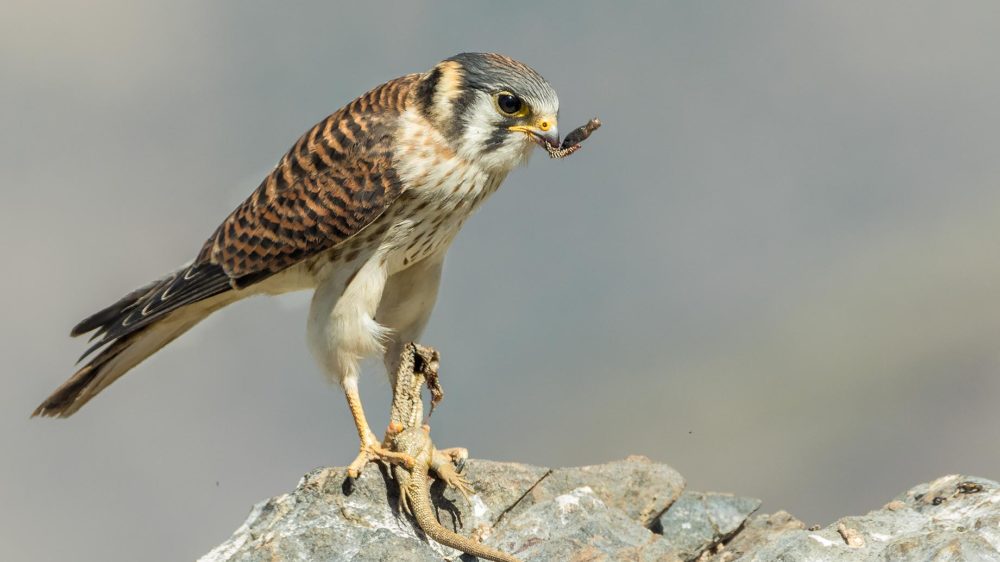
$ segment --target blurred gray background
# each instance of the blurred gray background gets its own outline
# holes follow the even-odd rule
[[[203,554],[239,526],[253,503],[292,488],[300,475],[317,466],[347,464],[358,445],[342,395],[325,382],[304,346],[307,294],[249,301],[224,310],[124,378],[70,420],[28,420],[32,408],[71,373],[84,343],[66,337],[76,320],[191,258],[221,219],[249,193],[300,133],[353,97],[388,78],[425,69],[460,50],[499,50],[534,65],[560,92],[564,132],[598,114],[606,124],[574,158],[552,162],[539,153],[470,221],[450,253],[442,295],[424,341],[441,349],[447,398],[433,419],[438,444],[469,446],[474,456],[555,466],[598,463],[637,453],[671,464],[689,478],[690,487],[762,497],[765,512],[785,508],[811,524],[876,508],[913,484],[955,471],[1000,478],[1000,251],[1000,5],[994,2],[678,3],[623,4],[425,3],[346,9],[327,2],[7,2],[0,23],[0,240],[3,256],[1,338],[5,389],[0,395],[0,544],[9,560],[184,560]],[[385,421],[390,390],[381,371],[371,368],[362,390],[376,429]]]

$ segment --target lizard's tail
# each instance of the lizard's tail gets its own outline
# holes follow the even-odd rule
[[[416,493],[413,512],[419,526],[427,536],[439,543],[483,559],[498,562],[522,562],[520,559],[466,537],[453,532],[441,525],[434,515],[427,485],[418,485],[410,488]]]

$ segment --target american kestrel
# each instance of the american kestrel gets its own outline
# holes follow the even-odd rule
[[[435,304],[445,252],[467,218],[503,181],[511,170],[527,161],[534,146],[558,147],[558,98],[551,85],[529,66],[499,54],[463,53],[441,62],[427,72],[393,79],[347,104],[303,134],[251,196],[222,222],[191,263],[137,290],[80,322],[70,333],[75,336],[94,331],[95,343],[84,356],[90,360],[39,406],[32,415],[68,417],[114,381],[213,312],[248,296],[314,289],[307,324],[308,347],[330,379],[342,386],[360,438],[362,449],[350,468],[353,476],[371,459],[391,457],[368,426],[358,391],[359,362],[366,357],[382,353],[390,378],[403,345],[420,337]]]

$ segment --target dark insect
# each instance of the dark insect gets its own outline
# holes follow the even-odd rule
[[[553,145],[546,143],[545,148],[551,158],[563,158],[577,151],[581,147],[580,143],[587,139],[591,134],[601,126],[601,121],[597,118],[593,118],[584,125],[575,129],[568,133],[558,148]]]

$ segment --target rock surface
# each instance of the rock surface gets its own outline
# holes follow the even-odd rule
[[[706,556],[703,561],[726,562],[734,560],[757,561],[785,560],[790,561],[820,560],[833,562],[848,561],[1000,561],[1000,485],[996,482],[974,477],[951,475],[915,487],[891,501],[884,507],[862,516],[846,517],[823,529],[815,531],[805,530],[803,525],[786,514],[754,517],[735,540],[713,556]]]
[[[682,492],[685,480],[671,468],[638,456],[599,466],[556,469],[474,460],[468,462],[464,471],[475,491],[468,501],[452,490],[431,489],[441,524],[528,561],[697,561],[701,562],[764,561],[984,560],[1000,562],[1000,485],[989,480],[953,475],[914,488],[865,516],[847,517],[821,530],[811,530],[786,512],[753,516],[761,501],[716,493]],[[371,466],[349,486],[344,468],[319,469],[306,475],[294,491],[255,505],[246,521],[231,538],[200,559],[205,562],[309,560],[324,561],[472,561],[476,559],[426,539],[412,520],[398,512],[398,492],[389,472]]]
[[[660,533],[673,547],[681,558],[687,560],[696,559],[702,552],[728,540],[741,528],[748,516],[759,508],[761,501],[756,499],[735,497],[729,494],[686,492],[653,524],[653,530]]]
[[[604,503],[590,487],[584,486],[550,499],[536,503],[500,526],[487,541],[505,552],[513,554],[525,560],[609,560],[680,561],[672,548],[663,538],[637,523],[622,511]]]

